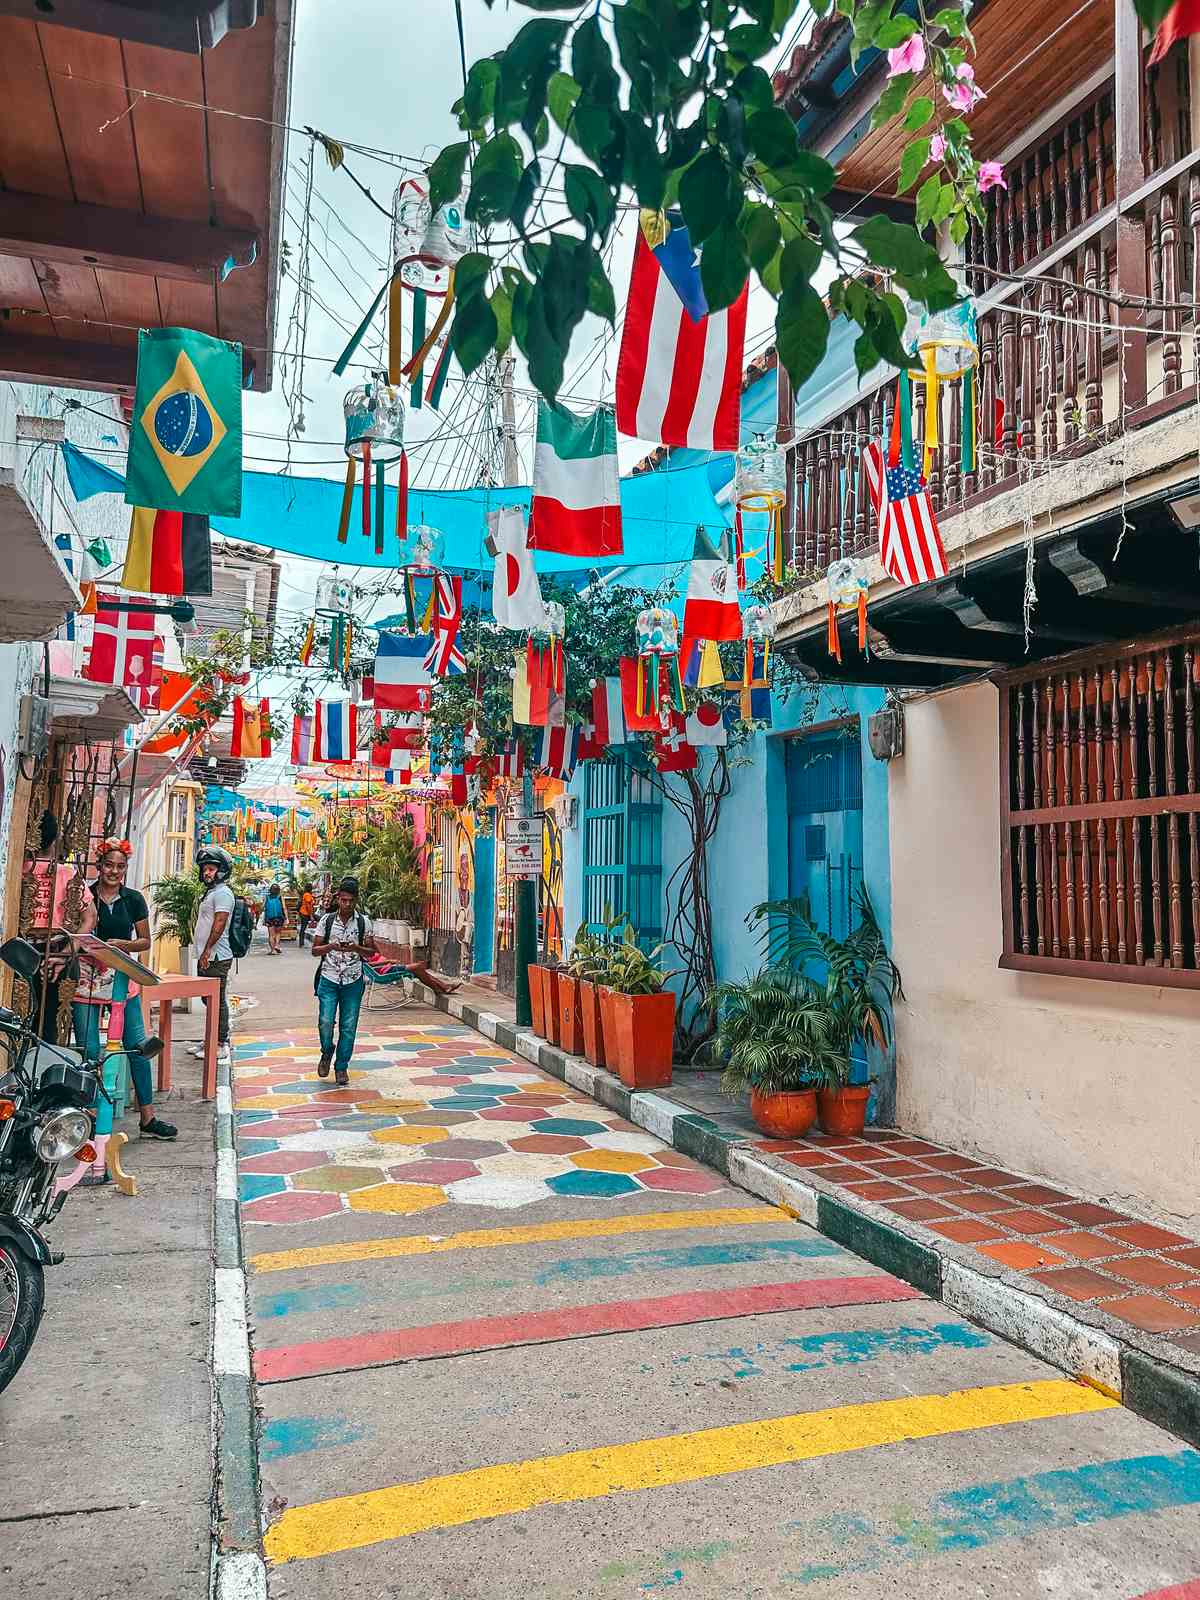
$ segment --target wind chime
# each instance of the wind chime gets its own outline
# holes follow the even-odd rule
[[[744,653],[743,686],[748,688],[758,684],[769,685],[771,648],[776,629],[775,619],[770,607],[763,605],[752,605],[743,612]]]
[[[416,600],[416,579],[434,579],[443,561],[445,537],[441,531],[429,525],[420,524],[408,528],[403,540],[400,564],[404,587],[406,627],[409,634],[429,632],[432,626],[437,590],[436,584],[431,585],[430,595],[418,627]]]
[[[681,713],[687,711],[679,665],[678,619],[672,611],[661,607],[650,607],[639,612],[635,625],[638,649],[636,710],[639,717],[647,717],[661,711],[666,703]],[[668,695],[663,692],[663,671],[667,674]]]
[[[343,403],[345,427],[344,448],[348,464],[338,535],[339,543],[347,542],[357,462],[362,461],[362,527],[365,538],[372,534],[371,475],[374,466],[374,542],[376,555],[384,554],[385,488],[386,467],[400,461],[399,498],[397,512],[397,533],[407,525],[407,458],[404,451],[404,409],[399,390],[381,372],[346,394]]]
[[[764,565],[778,584],[783,581],[785,563],[783,513],[786,502],[786,456],[784,450],[759,433],[755,438],[738,450],[734,490],[736,509],[735,523],[737,580],[739,591],[746,588],[746,573],[742,513],[766,514],[768,521]]]
[[[332,571],[321,575],[317,580],[314,609],[316,618],[327,619],[329,623],[328,664],[330,671],[346,676],[350,669],[353,628],[352,622],[353,588],[349,581],[340,576],[336,565]],[[314,639],[314,624],[310,623],[305,643],[307,655],[302,650],[301,663],[307,665],[311,656]]]
[[[908,372],[912,380],[925,382],[925,405],[923,474],[928,479],[933,453],[940,445],[940,384],[962,378],[962,419],[961,467],[965,474],[976,470],[977,421],[975,372],[979,361],[975,301],[968,297],[943,312],[921,314],[917,320],[915,335],[916,363]],[[906,384],[901,382],[901,413],[910,403]],[[911,432],[911,419],[901,416],[900,426]]]
[[[842,557],[831,563],[827,573],[827,637],[829,653],[841,664],[842,658],[841,643],[838,624],[839,612],[847,610],[856,612],[858,627],[857,641],[859,650],[865,655],[869,655],[866,627],[868,583],[860,562],[853,557]]]
[[[542,628],[531,631],[527,644],[527,678],[532,690],[535,684],[544,686],[550,695],[561,695],[565,693],[565,607],[559,602],[543,601],[544,623]]]

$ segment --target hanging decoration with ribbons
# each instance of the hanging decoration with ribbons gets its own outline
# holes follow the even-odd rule
[[[764,566],[778,584],[783,581],[785,565],[783,514],[786,503],[786,452],[759,433],[755,438],[738,450],[734,490],[736,509],[735,523],[737,583],[739,591],[746,589],[746,552],[744,546],[743,513],[766,514],[768,522],[764,552]]]
[[[385,374],[380,371],[363,385],[349,390],[344,399],[345,440],[344,449],[348,459],[347,472],[338,531],[338,542],[345,543],[348,537],[357,461],[362,461],[362,526],[364,537],[372,534],[371,469],[374,464],[374,537],[375,553],[382,556],[384,549],[385,468],[397,461],[401,463],[401,501],[406,501],[407,461],[404,450],[404,409],[399,389],[389,383]]]
[[[549,696],[565,694],[565,656],[563,643],[565,634],[565,607],[559,602],[547,601],[543,603],[544,627],[531,632],[527,644],[527,674],[530,684],[543,688]]]
[[[427,602],[418,621],[416,584],[418,579],[434,579],[442,563],[446,538],[439,530],[429,525],[420,524],[407,529],[402,539],[399,566],[403,575],[405,604],[405,619],[407,631],[411,634],[430,631],[434,619],[437,584],[432,582]]]
[[[838,624],[838,613],[844,610],[856,611],[857,616],[857,641],[859,650],[865,655],[869,655],[867,636],[867,598],[868,584],[860,562],[852,557],[843,557],[830,564],[827,574],[827,619],[829,652],[840,664],[842,660],[841,642]]]
[[[923,476],[929,477],[934,451],[940,448],[940,387],[943,382],[963,378],[963,414],[962,471],[975,471],[975,444],[977,433],[975,422],[975,372],[979,359],[975,302],[969,296],[943,312],[920,314],[915,331],[916,362],[908,372],[911,379],[925,383],[925,404]],[[906,329],[905,348],[910,348],[913,342]]]
[[[757,682],[770,680],[771,648],[776,626],[771,608],[763,605],[752,605],[743,612],[744,652],[743,687],[748,687]]]
[[[639,612],[635,626],[638,647],[636,707],[638,716],[649,716],[666,705],[682,713],[686,708],[678,655],[679,641],[678,620],[673,612],[661,607],[652,607]]]

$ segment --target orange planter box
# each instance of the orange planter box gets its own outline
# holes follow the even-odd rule
[[[583,1028],[579,981],[561,969],[557,975],[558,1019],[558,1043],[563,1050],[572,1055],[580,1055],[583,1051]]]
[[[556,1045],[559,1041],[558,969],[544,968],[544,1012],[545,1026],[544,1037],[550,1042]]]
[[[616,1067],[622,1082],[628,1087],[636,1089],[669,1085],[672,1079],[675,996],[670,990],[655,994],[630,996],[610,991],[610,1013],[616,1048]],[[608,1047],[608,1029],[605,1033],[606,1052]]]
[[[592,982],[581,980],[579,984],[581,1020],[584,1056],[590,1064],[601,1067],[607,1064],[602,1027],[600,1007],[600,988]]]
[[[542,1037],[546,1037],[545,1015],[546,1004],[545,969],[531,962],[527,968],[531,1007],[531,1026],[534,1033]]]

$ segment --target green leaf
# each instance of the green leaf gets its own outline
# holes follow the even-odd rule
[[[501,132],[483,144],[474,160],[470,193],[465,210],[468,219],[485,224],[507,216],[516,199],[522,176],[523,162],[521,147],[509,133]]]
[[[464,373],[468,374],[477,368],[494,348],[498,332],[497,317],[486,297],[481,294],[472,294],[462,298],[456,297],[455,314],[450,337],[451,347]]]
[[[482,129],[492,112],[496,87],[500,74],[500,68],[495,58],[485,58],[474,63],[470,70],[463,98],[464,125],[474,129]]]
[[[485,290],[491,266],[490,258],[480,251],[465,253],[456,266],[455,285],[456,300],[460,300],[480,294]]]
[[[748,261],[744,239],[735,225],[725,222],[706,240],[701,257],[701,280],[710,313],[718,311],[732,304],[742,292],[748,273]]]
[[[597,18],[592,16],[579,26],[574,35],[572,46],[572,74],[582,88],[596,103],[616,105],[618,98],[619,80],[612,64],[612,55]]]
[[[747,131],[750,147],[757,158],[772,168],[786,167],[795,160],[799,152],[796,128],[791,118],[779,107],[755,112],[748,120]]]
[[[626,111],[620,114],[625,131],[624,180],[635,191],[640,205],[655,210],[661,209],[664,201],[666,182],[666,168],[651,131],[641,117],[634,111]]]
[[[760,281],[767,292],[774,298],[778,299],[781,292],[781,271],[783,250],[779,248],[766,263],[756,268]]]
[[[805,150],[799,150],[787,164],[764,175],[765,185],[770,193],[794,198],[798,191],[819,198],[828,194],[834,186],[836,179],[835,169],[823,158]]]
[[[527,218],[541,184],[542,178],[541,164],[535,156],[524,168],[512,203],[508,212],[508,218],[517,227],[524,227]]]
[[[879,362],[880,356],[869,333],[863,330],[857,338],[854,347],[856,374],[860,380],[869,374]]]
[[[935,249],[924,241],[910,225],[895,222],[883,215],[877,215],[856,227],[851,235],[875,265],[914,276],[924,275],[931,270],[931,264],[940,265]]]
[[[935,109],[933,100],[925,95],[914,100],[908,110],[904,123],[905,131],[913,132],[922,127],[933,115]]]
[[[748,115],[752,112],[771,108],[774,104],[774,92],[770,77],[761,67],[752,64],[745,67],[736,75],[731,85],[731,92],[736,95],[743,105]]]
[[[494,347],[497,354],[502,354],[508,349],[512,339],[512,295],[509,289],[502,284],[495,289],[489,301],[497,326]]]
[[[598,258],[592,265],[588,278],[587,309],[592,313],[603,318],[611,325],[615,325],[615,297],[613,288],[605,272],[602,262]]]
[[[969,224],[966,215],[960,212],[951,219],[950,226],[950,234],[952,241],[955,245],[962,245],[966,240],[969,228]]]
[[[778,252],[781,240],[780,225],[771,206],[751,202],[741,220],[741,227],[750,261],[760,275],[765,266]]]
[[[781,265],[781,283],[784,291],[790,291],[797,280],[810,281],[820,265],[823,254],[821,247],[816,241],[804,236],[791,238],[784,248]]]
[[[967,26],[965,17],[962,11],[954,8],[947,8],[939,11],[932,19],[932,26],[943,28],[950,37],[955,38],[961,37],[966,31]]]
[[[923,183],[917,193],[915,215],[918,228],[926,226],[931,220],[940,195],[941,183],[939,175],[935,172]]]
[[[872,40],[874,47],[882,51],[897,48],[919,31],[919,22],[908,16],[898,15],[885,22],[875,33]]]
[[[901,111],[915,77],[914,73],[902,73],[891,79],[881,94],[872,111],[870,125],[872,129],[877,129],[885,124]]]
[[[924,170],[929,158],[929,140],[927,136],[917,139],[910,139],[904,148],[904,153],[900,158],[900,181],[896,190],[896,194],[904,194],[906,190],[911,189]]]
[[[592,168],[569,163],[565,168],[564,188],[568,208],[572,216],[603,241],[606,237],[615,214],[615,199],[607,185]]]
[[[470,149],[467,141],[448,146],[442,150],[429,170],[429,198],[431,207],[435,211],[448,202],[457,199],[463,189],[463,176]]]
[[[557,70],[550,78],[547,88],[547,103],[551,116],[561,131],[567,132],[571,124],[574,108],[581,92],[579,84],[567,73]]]
[[[693,246],[700,246],[726,219],[732,209],[730,202],[731,179],[723,159],[715,149],[710,148],[705,150],[683,175],[680,181],[679,199]],[[740,211],[740,194],[737,207]]]
[[[1142,24],[1150,31],[1156,31],[1159,24],[1170,10],[1174,0],[1134,0],[1134,8]]]
[[[806,279],[797,275],[781,294],[776,315],[776,347],[778,355],[794,386],[798,388],[819,366],[826,352],[829,332],[829,318],[822,298]]]
[[[939,195],[930,219],[931,224],[936,227],[944,223],[954,209],[957,199],[957,195],[954,185],[950,183],[943,183],[940,187]]]
[[[770,50],[776,39],[770,28],[757,24],[742,24],[729,30],[726,36],[726,49],[732,55],[753,62]]]

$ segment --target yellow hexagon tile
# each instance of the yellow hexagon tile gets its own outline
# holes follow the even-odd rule
[[[571,1160],[577,1167],[587,1170],[617,1173],[633,1173],[653,1167],[657,1164],[648,1157],[614,1150],[591,1149],[572,1156]]]
[[[268,1094],[237,1099],[237,1110],[272,1110],[283,1106],[308,1104],[311,1097],[306,1094]]]
[[[449,1138],[449,1130],[443,1127],[429,1126],[401,1125],[396,1127],[373,1130],[370,1138],[384,1144],[421,1145]]]
[[[348,1196],[351,1209],[373,1213],[410,1214],[447,1204],[447,1197],[441,1189],[431,1185],[387,1183],[358,1190]]]

